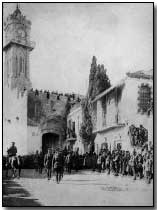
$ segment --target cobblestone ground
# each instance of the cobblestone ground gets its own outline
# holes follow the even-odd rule
[[[34,175],[34,171],[30,170],[26,170],[22,172],[23,177],[19,179],[15,179],[3,180],[3,205],[8,206],[16,205],[29,206],[36,206],[38,205],[47,206],[110,206],[124,205],[125,206],[131,205],[133,206],[144,205],[151,206],[153,203],[153,183],[147,184],[145,180],[138,180],[134,181],[132,177],[124,177],[120,176],[108,175],[106,173],[102,173],[87,171],[81,171],[77,173],[72,173],[71,175],[65,174],[63,179],[59,185],[54,180],[54,176],[49,182],[46,178],[44,173],[41,177],[37,174]]]

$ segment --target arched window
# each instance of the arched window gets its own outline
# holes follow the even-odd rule
[[[7,59],[7,78],[9,75],[9,61]]]
[[[23,66],[22,69],[23,71],[21,72],[25,73],[25,67],[24,62],[24,58],[22,59],[23,63],[22,61],[23,65],[21,66]]]
[[[25,61],[25,76],[27,79],[27,61]]]
[[[18,60],[16,55],[15,60],[15,77],[17,77],[18,73]]]
[[[22,70],[22,65],[23,67],[22,62],[22,57],[20,55],[20,60],[19,64],[20,62],[20,67],[19,71],[21,74]]]

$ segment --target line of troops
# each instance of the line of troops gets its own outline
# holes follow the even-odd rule
[[[128,175],[132,175],[134,180],[136,180],[138,176],[140,179],[145,178],[149,184],[153,178],[153,150],[147,150],[149,149],[138,151],[135,148],[132,153],[119,149],[118,151],[117,149],[112,151],[106,150],[102,150],[99,154],[97,158],[95,154],[95,164],[93,168],[94,171],[96,166],[99,172],[101,172],[106,171],[109,175],[111,172],[116,176],[121,175],[125,176]]]
[[[150,149],[146,148],[142,148],[140,152],[137,152],[135,148],[132,153],[125,151],[120,148],[116,149],[111,152],[108,148],[102,149],[98,155],[95,152],[91,151],[82,155],[79,155],[78,151],[74,152],[72,151],[68,151],[66,148],[63,150],[58,149],[52,152],[52,149],[48,149],[47,154],[43,155],[43,153],[36,151],[36,154],[34,156],[35,171],[38,171],[41,175],[43,167],[45,167],[47,174],[48,181],[49,179],[50,181],[53,171],[56,176],[56,182],[59,183],[63,177],[64,172],[66,171],[70,174],[72,169],[77,171],[81,169],[85,169],[89,168],[94,171],[103,172],[107,172],[107,174],[113,173],[116,176],[121,175],[125,176],[126,175],[132,175],[135,181],[137,177],[141,178],[145,177],[149,184],[153,178],[153,147]],[[8,160],[5,164],[10,164],[13,171],[13,175],[15,176],[14,169],[18,168],[19,173],[18,174],[20,178],[20,176],[22,165],[22,160],[21,156],[16,156],[17,150],[14,141],[11,146],[8,150]],[[16,161],[18,167],[14,167],[14,163]]]

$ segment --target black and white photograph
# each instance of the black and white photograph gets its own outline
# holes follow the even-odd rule
[[[2,2],[2,9],[2,83],[3,87],[2,94],[2,136],[2,207],[31,207],[35,206],[62,207],[111,207],[154,207],[154,201],[154,83],[154,60],[153,46],[154,36],[154,2],[148,2],[57,2]]]

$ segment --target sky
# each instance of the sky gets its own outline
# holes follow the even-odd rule
[[[20,11],[32,22],[31,35],[31,40],[35,41],[36,45],[30,56],[30,75],[33,87],[39,89],[63,92],[73,92],[85,95],[87,91],[90,68],[92,57],[96,56],[98,64],[104,64],[112,85],[121,79],[125,77],[126,72],[130,71],[145,70],[153,69],[153,4],[149,3],[76,3],[20,3]],[[4,3],[3,11],[4,19],[16,9],[16,3]]]

